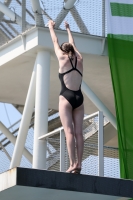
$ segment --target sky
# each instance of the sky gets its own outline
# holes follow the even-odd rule
[[[18,109],[14,108],[11,104],[4,103],[0,103],[0,120],[7,128],[11,126],[13,124],[20,119],[21,119],[21,114],[16,110]]]

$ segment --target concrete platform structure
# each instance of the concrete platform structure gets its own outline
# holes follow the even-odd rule
[[[35,169],[17,168],[8,171],[0,175],[0,199],[5,200],[16,200],[20,199],[21,200],[25,199],[32,200],[42,200],[46,199],[51,200],[69,200],[67,199],[76,200],[82,200],[80,199],[89,200],[87,199],[94,200],[127,200],[133,197],[133,181],[131,180],[116,179],[101,177],[85,175],[79,175],[60,172],[50,171]]]

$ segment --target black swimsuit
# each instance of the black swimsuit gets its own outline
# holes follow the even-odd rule
[[[76,56],[75,63],[75,68],[73,65],[71,58],[69,57],[70,62],[72,67],[73,68],[64,73],[59,73],[59,78],[61,82],[61,90],[60,95],[61,95],[68,100],[68,101],[71,105],[73,109],[74,109],[80,106],[81,104],[82,106],[83,100],[83,96],[81,90],[81,84],[79,90],[75,91],[73,91],[67,88],[65,85],[63,78],[65,74],[69,73],[74,70],[75,70],[82,76],[81,72],[76,68],[77,62],[77,58]]]

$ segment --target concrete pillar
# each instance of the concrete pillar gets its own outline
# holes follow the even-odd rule
[[[50,72],[50,52],[46,51],[39,51],[37,55],[36,61],[37,65],[37,69],[36,86],[35,106],[35,119],[34,138],[33,157],[33,168],[41,169],[45,169],[46,167],[46,154],[47,144],[46,140],[38,140],[39,137],[47,133],[48,129],[48,102],[49,92]]]
[[[22,117],[21,121],[17,138],[13,153],[12,160],[10,165],[10,169],[20,165],[20,163],[24,148],[27,135],[30,123],[31,118],[33,111],[35,103],[35,86],[36,80],[35,82],[36,76],[36,64],[35,66],[32,74],[31,81],[29,87],[28,93],[26,99],[26,100]]]

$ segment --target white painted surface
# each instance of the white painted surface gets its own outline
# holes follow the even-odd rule
[[[26,52],[34,48],[35,47],[37,47],[38,43],[38,32],[37,30],[33,28],[33,29],[25,33],[23,36],[25,36],[25,48],[24,45],[23,40],[21,35],[20,35],[14,39],[12,40],[8,43],[0,48],[0,66],[5,65],[3,64],[7,63],[15,58],[16,58]]]
[[[74,2],[75,4],[76,0],[67,0],[64,6],[65,9],[70,9],[74,6]]]
[[[100,176],[104,177],[104,162],[103,147],[104,143],[103,142],[103,114],[100,110],[98,113],[98,176]]]
[[[53,137],[51,136],[55,135],[60,132],[61,135],[64,131],[63,132],[64,128],[62,127],[60,127],[56,129],[55,130],[43,135],[37,139],[42,140],[43,140],[49,137]],[[97,112],[92,114],[88,116],[86,116],[85,115],[84,120],[88,120],[94,118],[96,115],[97,117],[99,112]],[[63,137],[64,137],[64,136],[63,135]],[[64,141],[63,140],[63,142],[64,142]]]
[[[116,129],[117,129],[116,120],[116,118],[114,116],[109,110],[103,103],[96,95],[83,80],[82,83],[81,87],[83,91],[87,96],[96,106],[99,110],[103,112],[104,116],[107,117],[107,118],[110,122],[115,128]]]
[[[35,64],[31,78],[31,82],[30,83],[29,88],[26,99],[25,106],[23,112],[21,121],[18,134],[17,139],[14,150],[10,166],[10,170],[12,168],[20,165],[21,158],[23,153],[23,151],[25,144],[26,139],[29,127],[31,118],[33,111],[35,103],[35,92],[36,74],[36,62]]]
[[[0,122],[0,129],[5,136],[11,141],[11,143],[15,145],[16,141],[16,139],[14,135]],[[32,164],[32,156],[29,151],[25,148],[24,147],[23,154]]]
[[[34,13],[36,24],[36,25],[40,25],[41,26],[42,25],[43,27],[44,23],[43,17],[41,9],[40,2],[39,0],[30,0],[32,7],[32,9]]]
[[[30,30],[26,32],[23,34],[25,37],[25,47],[24,49],[24,44],[21,35],[20,35],[16,38],[12,40],[8,43],[0,48],[0,66],[1,66],[15,58],[22,55],[24,53],[31,53],[34,47],[36,52],[40,49],[45,49],[43,50],[51,49],[49,50],[53,51],[53,44],[49,33],[49,29],[47,28],[41,28],[35,27]],[[103,44],[103,38],[101,37],[86,35],[81,34],[77,33],[73,33],[76,45],[79,51],[83,54],[87,54],[102,55]],[[63,43],[63,42],[68,40],[68,37],[66,31],[57,30],[56,33],[59,39],[59,43]],[[106,47],[104,53],[104,55],[107,55],[107,44],[106,42]]]
[[[10,18],[12,21],[15,21],[15,13],[2,3],[0,1],[0,11]],[[20,23],[21,25],[21,22]]]
[[[46,153],[47,143],[45,140],[43,141],[38,140],[38,136],[39,137],[47,133],[48,127],[48,114],[49,96],[50,68],[50,52],[46,51],[39,51],[37,55],[36,62],[37,68],[36,87],[35,106],[35,119],[34,138],[33,157],[33,168],[41,169],[45,169],[46,167]]]
[[[65,171],[65,135],[64,130],[60,130],[60,171],[63,171],[61,172]]]
[[[56,134],[63,130],[63,127],[61,127],[57,129],[46,134],[45,134],[38,138],[40,140],[46,139],[47,137],[51,137]]]
[[[22,21],[21,17],[17,14],[15,13],[4,4],[0,2],[0,11],[10,18],[11,20],[11,21],[15,22],[21,26],[22,28]],[[31,24],[30,26],[27,22],[25,22],[27,27],[30,28],[31,28]]]
[[[25,33],[25,39],[26,43],[24,48],[21,36],[19,36],[12,41],[0,48],[0,85],[0,101],[10,103],[16,104],[23,105],[25,104],[25,100],[27,93],[32,72],[37,52],[42,49],[43,50],[49,49],[51,53],[50,76],[49,106],[49,108],[58,110],[58,98],[60,91],[60,83],[58,77],[58,61],[56,57],[53,49],[53,45],[51,40],[48,28],[33,28],[33,29]],[[75,33],[73,33],[74,38],[78,49],[83,55],[83,60],[84,68],[83,79],[91,89],[111,112],[115,115],[114,100],[113,92],[110,73],[109,65],[107,56],[98,56],[102,54],[101,53],[103,44],[103,38],[99,37],[91,36]],[[90,114],[96,112],[97,108],[92,101],[88,99],[88,97],[84,94],[84,100],[85,110],[86,114]],[[58,30],[56,32],[59,39],[60,44],[68,39],[65,31]],[[107,42],[105,47],[107,55]]]
[[[8,189],[16,185],[16,181],[17,177],[16,168],[15,167],[14,169],[7,171],[4,173],[0,174],[0,199],[3,200],[1,197],[1,195],[2,191],[6,190],[8,187]]]

